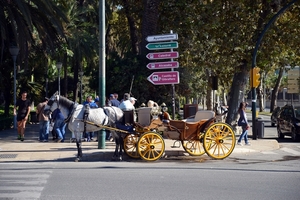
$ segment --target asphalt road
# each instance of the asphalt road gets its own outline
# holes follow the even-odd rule
[[[298,186],[300,178],[300,144],[292,142],[289,137],[284,139],[278,141],[281,147],[270,151],[235,153],[223,160],[213,160],[204,155],[198,158],[184,157],[169,160],[164,159],[153,162],[145,162],[130,160],[122,162],[95,161],[75,163],[66,161],[62,162],[49,161],[33,162],[14,162],[0,163],[0,199],[43,199],[47,200],[58,199],[74,200],[79,199],[117,199],[126,200],[139,199],[150,200],[162,199],[166,200],[183,199],[230,199],[234,200],[245,199],[265,199],[280,200],[284,199],[299,200],[300,192]],[[271,127],[269,116],[263,116],[265,123],[265,131],[268,138],[277,138],[276,127]]]
[[[166,200],[183,199],[229,199],[233,200],[248,199],[265,199],[280,200],[284,199],[295,200],[299,200],[300,192],[298,186],[300,178],[299,161],[292,160],[274,164],[273,162],[251,163],[234,163],[227,160],[218,161],[212,160],[202,162],[160,162],[146,163],[124,162],[100,162],[78,163],[69,162],[47,163],[7,163],[1,164],[0,173],[0,199],[42,199],[46,200],[57,199],[73,200],[80,199],[116,199],[127,200],[138,199],[151,200],[162,199]]]

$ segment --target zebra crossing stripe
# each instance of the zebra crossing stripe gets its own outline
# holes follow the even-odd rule
[[[5,190],[16,191],[14,190],[18,191],[22,190],[29,191],[42,191],[43,189],[43,187],[35,186],[12,186],[14,187],[8,186],[1,186],[0,191]]]
[[[12,178],[20,178],[21,175],[21,178],[39,179],[45,179],[49,178],[50,175],[48,174],[21,174],[23,175],[17,174],[0,174],[0,177],[9,178],[7,177]]]
[[[41,191],[36,192],[30,191],[16,191],[16,193],[2,193],[1,191],[0,196],[1,199],[6,199],[10,198],[15,199],[39,199],[41,194]]]
[[[286,148],[285,147],[280,149],[280,150],[296,155],[300,155],[300,152],[298,151],[292,150],[294,149]]]
[[[0,199],[39,199],[46,183],[47,183],[47,179],[50,177],[51,171],[43,171],[42,173],[36,172],[29,172],[26,174],[15,173],[13,174],[6,173],[0,174]]]

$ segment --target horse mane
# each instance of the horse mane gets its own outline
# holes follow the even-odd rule
[[[74,102],[70,100],[65,97],[61,96],[59,96],[59,104],[65,107],[70,108],[74,103]]]

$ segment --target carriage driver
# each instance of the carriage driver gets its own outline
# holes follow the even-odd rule
[[[135,110],[134,104],[135,104],[136,99],[134,97],[130,97],[129,93],[125,93],[124,95],[124,99],[123,100],[118,107],[122,110],[125,111]]]
[[[128,111],[135,110],[135,106],[134,108],[135,103],[137,100],[137,99],[133,97],[129,97],[131,96],[127,93],[125,93],[124,96],[124,100],[120,103],[119,108],[123,111]],[[136,121],[136,114],[134,111],[134,121]]]

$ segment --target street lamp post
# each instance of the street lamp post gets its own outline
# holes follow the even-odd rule
[[[60,70],[62,66],[62,63],[61,62],[57,62],[56,65],[56,66],[58,70],[58,93],[60,96]]]
[[[82,101],[82,81],[83,75],[83,71],[81,71],[79,72],[80,80],[80,102],[79,102],[81,105]]]
[[[16,59],[19,52],[19,48],[15,46],[13,46],[9,48],[10,53],[12,57],[14,64],[14,107],[16,104]],[[17,122],[16,119],[16,115],[14,115],[14,129],[16,129],[17,125],[16,126]]]

